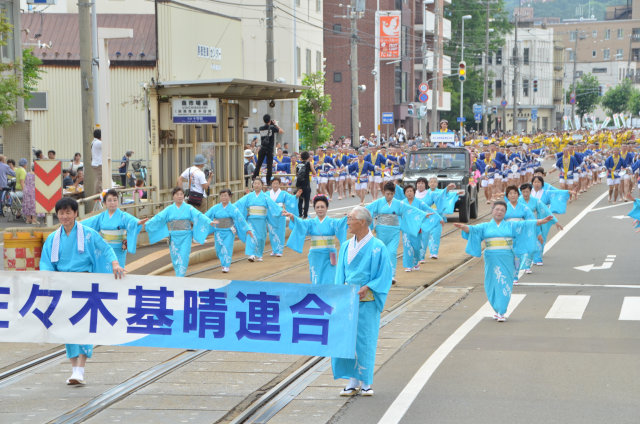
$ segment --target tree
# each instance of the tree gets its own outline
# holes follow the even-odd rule
[[[605,93],[601,100],[602,106],[609,112],[614,114],[624,112],[629,110],[629,103],[633,94],[638,91],[632,85],[630,79],[626,79],[620,84],[619,84]]]
[[[581,116],[585,114],[593,111],[598,104],[600,99],[599,90],[600,85],[598,79],[589,73],[583,75],[579,81],[575,83],[576,103],[576,113]],[[570,95],[573,91],[573,86],[572,84],[566,94],[566,103],[570,105]]]
[[[21,86],[15,71],[16,67],[15,63],[0,63],[0,127],[9,126],[15,122],[15,114],[18,98],[21,97],[28,100],[31,96],[30,92],[35,89],[37,82],[40,78],[40,71],[39,66],[42,62],[31,54],[31,50],[23,50],[23,85]],[[9,23],[7,18],[4,13],[0,13],[0,47],[5,46],[12,41],[13,26]]]
[[[300,126],[300,131],[301,147],[306,150],[313,149],[329,140],[334,130],[334,126],[326,120],[326,114],[331,108],[331,96],[324,93],[324,87],[325,79],[322,71],[304,75],[302,84],[310,88],[303,90],[299,99],[298,110]]]
[[[630,96],[630,97],[627,104],[627,110],[634,116],[636,116],[639,112],[640,114],[640,90],[634,89]]]

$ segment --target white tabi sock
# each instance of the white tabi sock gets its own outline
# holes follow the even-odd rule
[[[355,378],[350,378],[347,387],[350,388],[357,388],[359,385],[359,381]]]
[[[82,377],[84,380],[84,367],[78,367],[77,369],[79,373]]]
[[[362,383],[361,389],[366,391],[367,390],[371,388],[371,386],[367,384],[363,383],[365,382],[360,382]]]
[[[72,374],[76,374],[78,369],[78,367],[72,367]]]

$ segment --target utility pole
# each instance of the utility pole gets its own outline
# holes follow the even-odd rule
[[[357,43],[358,39],[357,24],[357,19],[358,13],[356,10],[356,0],[351,0],[351,6],[349,12],[349,17],[351,21],[351,38],[350,61],[351,83],[351,119],[352,145],[359,142],[360,137],[359,132],[359,97],[358,74],[358,52]]]
[[[422,73],[421,82],[425,82],[427,79],[427,59],[426,34],[426,3],[421,2],[423,22],[422,29],[422,43],[421,47],[422,61]],[[427,127],[426,116],[419,119],[420,127],[420,132],[424,140],[428,139],[427,138]],[[421,129],[424,123],[424,131]],[[433,97],[433,91],[431,96]],[[435,40],[435,33],[434,38]],[[433,98],[432,102],[433,105]]]
[[[94,173],[93,169],[90,165],[92,160],[91,151],[91,144],[93,139],[94,121],[94,93],[92,71],[92,63],[93,59],[92,50],[91,23],[91,0],[78,0],[78,7],[79,29],[80,50],[81,92],[82,116],[82,132],[83,160],[86,165],[84,168],[85,172],[85,179],[84,186],[86,195],[93,195],[95,190],[95,181],[97,177]]]
[[[267,66],[267,81],[272,82],[275,80],[274,73],[274,64],[275,60],[274,55],[274,44],[273,23],[274,19],[273,12],[274,5],[273,4],[273,0],[266,0],[266,28]]]
[[[489,13],[490,9],[489,4],[489,0],[485,0],[487,4],[486,5],[486,23],[485,46],[485,55],[483,63],[484,70],[483,97],[483,106],[485,109],[483,115],[483,131],[484,135],[487,135],[488,129],[488,86],[488,69],[489,47],[489,26],[490,20]]]
[[[514,75],[512,88],[513,94],[513,127],[512,134],[516,135],[517,129],[517,104],[518,82],[518,76],[519,56],[517,40],[518,30],[518,14],[514,13],[515,27],[514,46],[513,53],[516,53],[513,55],[514,69]]]
[[[577,101],[576,94],[576,86],[575,88],[576,80],[576,76],[577,54],[577,47],[579,34],[579,30],[576,29],[575,34],[574,50],[573,59],[573,64],[572,87],[572,92],[574,100],[571,106],[571,115],[570,119],[574,119],[575,113],[575,105]]]
[[[504,64],[504,60],[503,59],[502,74],[502,82],[503,86],[502,89],[503,99],[506,99],[506,79],[505,81],[506,69]],[[506,129],[506,105],[502,107],[502,125],[500,126],[501,132],[502,133],[504,133]]]
[[[439,68],[439,57],[440,35],[439,23],[440,17],[442,0],[435,0],[434,6],[434,53],[433,68],[434,82],[432,86],[432,104],[431,127],[432,132],[439,130],[438,119],[438,104]]]
[[[473,17],[470,15],[463,15],[461,18],[462,23],[461,50],[461,62],[464,62],[464,21]],[[462,79],[460,82],[460,110],[459,115],[461,119],[464,117],[463,112],[464,85],[464,81]],[[460,125],[460,141],[464,141],[465,128],[464,124],[461,120]],[[465,73],[466,71],[466,65],[465,67]]]

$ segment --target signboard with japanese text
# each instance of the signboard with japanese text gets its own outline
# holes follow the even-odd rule
[[[395,11],[391,12],[379,12],[378,38],[379,42],[379,55],[380,59],[400,59],[400,45],[401,41],[400,37],[401,31],[401,16],[399,11]]]
[[[188,124],[211,123],[217,123],[217,99],[207,98],[176,98],[172,100],[172,109],[173,123]]]
[[[454,143],[455,141],[455,133],[451,132],[432,132],[430,135],[430,139],[431,143]]]
[[[268,282],[129,275],[116,282],[111,274],[5,271],[0,282],[0,342],[60,343],[96,344],[274,353],[354,358],[359,303],[356,286],[347,285],[318,285]]]

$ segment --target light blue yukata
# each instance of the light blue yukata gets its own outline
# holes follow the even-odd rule
[[[257,195],[253,190],[241,198],[234,204],[245,218],[253,230],[254,237],[249,239],[245,247],[245,254],[249,256],[253,256],[261,258],[263,255],[267,234],[267,222],[273,225],[282,213],[282,208],[272,201],[268,194],[261,192]]]
[[[303,252],[304,239],[309,235],[311,239],[311,245],[308,255],[310,280],[313,285],[328,284],[334,284],[336,265],[332,265],[332,255],[336,264],[338,252],[336,248],[336,238],[341,244],[345,241],[347,234],[347,216],[339,219],[329,217],[325,217],[322,221],[316,217],[312,219],[303,220],[294,216],[293,228],[286,245],[293,250],[299,253]]]
[[[242,242],[246,243],[247,232],[250,228],[240,211],[232,204],[228,203],[226,207],[221,204],[223,203],[218,203],[209,209],[204,215],[212,221],[217,220],[217,224],[209,228],[209,232],[214,234],[215,249],[222,267],[228,268],[232,261],[233,249],[236,233]]]
[[[113,250],[96,231],[89,227],[85,227],[77,221],[68,236],[62,226],[53,233],[48,236],[42,249],[40,264],[40,271],[76,272],[105,273],[112,273],[112,262],[118,260]],[[92,357],[93,345],[67,344],[65,347],[68,358],[74,358],[82,354],[88,358]]]
[[[635,199],[634,202],[632,210],[628,215],[629,216],[635,220],[639,221],[637,225],[636,223],[636,228],[640,227],[640,199]]]
[[[281,215],[267,221],[267,227],[271,246],[273,254],[282,254],[285,244],[286,221],[286,217]],[[295,196],[283,190],[279,190],[278,194],[274,198],[274,194],[271,190],[267,194],[281,209],[298,216],[298,198]]]
[[[505,196],[505,201],[507,204],[507,208],[504,220],[511,222],[514,222],[526,220],[536,220],[535,216],[532,211],[528,208],[524,202],[517,201],[515,208]],[[534,242],[530,250],[514,249],[518,251],[515,258],[515,268],[514,281],[518,281],[519,270],[525,270],[530,268],[533,258],[532,254],[536,250],[536,246]],[[538,233],[536,230],[536,237]]]
[[[116,209],[112,216],[108,210],[82,221],[82,225],[93,229],[98,232],[112,248],[118,259],[119,265],[124,268],[126,263],[126,253],[136,254],[137,239],[143,225],[138,225],[139,219],[128,213]]]
[[[336,270],[335,284],[351,284],[359,287],[368,286],[370,296],[359,302],[356,345],[356,358],[332,358],[332,367],[334,379],[345,378],[355,378],[370,386],[373,382],[374,368],[380,321],[380,315],[383,309],[387,295],[392,283],[392,274],[391,265],[385,243],[369,234],[370,239],[366,244],[359,246],[359,251],[353,251],[355,256],[349,257],[349,246],[352,242],[355,247],[355,237],[342,244],[338,258],[338,262]]]
[[[423,221],[418,235],[414,236],[405,232],[402,233],[403,253],[403,267],[407,268],[412,268],[418,266],[420,261],[424,259],[427,247],[425,242],[430,237],[430,233],[437,228],[441,231],[441,223],[444,219],[432,209],[419,199],[414,198],[413,203],[409,203],[407,198],[401,202],[419,209],[426,213],[427,211],[433,213]]]
[[[549,232],[552,226],[558,222],[555,216],[552,220],[538,227],[538,234],[542,235],[543,242],[536,241],[536,251],[528,253],[528,256],[532,258],[533,263],[542,264],[542,256]],[[532,196],[527,203],[521,195],[518,201],[525,204],[535,215],[537,219],[542,219],[552,214],[552,213],[543,201]],[[529,268],[531,265],[531,260],[529,263]]]
[[[390,204],[384,197],[376,200],[365,207],[370,211],[375,222],[372,222],[372,228],[375,224],[376,237],[383,241],[387,247],[392,270],[392,276],[395,276],[397,251],[400,240],[400,232],[417,237],[419,233],[422,223],[427,214],[419,209],[393,198]]]
[[[457,192],[451,192],[445,189],[427,189],[425,195],[420,199],[428,206],[437,212],[446,223],[446,215],[454,213],[455,205],[459,197]],[[442,225],[438,228],[433,228],[432,232],[423,233],[423,243],[425,247],[424,251],[426,252],[427,247],[431,255],[437,256],[439,252],[440,242],[442,231]]]
[[[169,249],[171,258],[176,276],[181,277],[185,276],[188,266],[191,249],[192,240],[204,245],[207,235],[208,237],[211,220],[199,211],[184,201],[179,208],[175,203],[168,206],[144,224],[149,237],[150,244],[153,244],[169,236]]]
[[[522,254],[533,249],[535,245],[536,227],[536,220],[514,221],[503,220],[498,226],[493,219],[488,222],[469,226],[469,233],[462,232],[463,238],[468,240],[465,253],[480,258],[482,251],[480,242],[485,241],[486,248],[484,254],[485,271],[484,276],[484,285],[486,294],[490,304],[497,314],[504,315],[510,300],[513,284],[513,276],[516,272],[515,261],[515,254]]]

